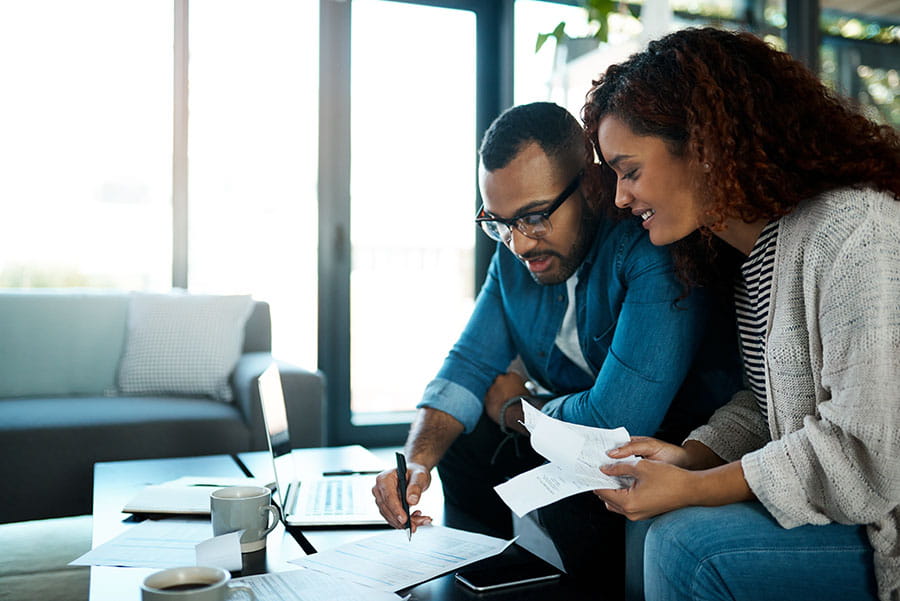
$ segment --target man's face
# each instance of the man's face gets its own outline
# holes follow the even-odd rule
[[[580,167],[574,164],[570,170],[559,169],[546,155],[537,143],[527,145],[506,167],[491,172],[480,167],[480,185],[486,216],[510,219],[547,209],[566,187]],[[568,197],[550,217],[551,230],[544,238],[536,239],[527,237],[514,227],[506,244],[510,251],[524,263],[532,277],[538,284],[549,285],[566,281],[580,265],[596,231],[596,220],[587,209],[580,188]]]

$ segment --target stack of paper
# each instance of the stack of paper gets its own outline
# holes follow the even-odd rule
[[[219,488],[230,486],[264,486],[268,484],[260,479],[241,477],[184,477],[158,485],[149,485],[145,487],[122,508],[125,513],[152,514],[210,515],[210,493]]]
[[[260,601],[400,601],[400,597],[392,593],[374,590],[334,576],[312,570],[298,569],[290,571],[244,577],[233,580],[235,584],[249,587]]]
[[[383,591],[399,591],[477,561],[500,553],[514,542],[466,531],[432,525],[419,527],[409,541],[405,530],[393,530],[358,541],[291,561],[295,564],[359,583]]]
[[[222,567],[231,571],[241,569],[242,563],[240,540],[243,530],[214,537],[210,520],[167,519],[163,520],[147,520],[130,528],[118,536],[96,547],[70,563],[70,565],[103,565],[108,566],[164,568],[191,565],[205,565]]]
[[[575,494],[597,489],[613,489],[628,488],[630,482],[603,474],[599,467],[618,462],[635,463],[639,458],[612,459],[605,453],[630,441],[630,436],[626,428],[604,429],[566,423],[544,414],[527,403],[523,403],[525,419],[524,425],[529,432],[532,448],[551,462],[519,475],[494,488],[503,500],[520,518],[531,511]]]

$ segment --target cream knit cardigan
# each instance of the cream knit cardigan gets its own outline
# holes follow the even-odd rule
[[[885,193],[866,188],[844,188],[808,200],[780,220],[768,319],[765,358],[768,422],[763,419],[751,391],[741,391],[689,437],[702,442],[728,462],[740,459],[749,487],[782,527],[790,528],[805,524],[865,524],[873,550],[879,598],[883,601],[900,601],[900,201]]]

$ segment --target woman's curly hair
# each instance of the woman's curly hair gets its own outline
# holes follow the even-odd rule
[[[837,187],[867,185],[893,193],[900,200],[900,137],[895,129],[871,122],[826,88],[810,70],[786,53],[778,52],[751,34],[702,28],[681,30],[650,43],[648,49],[608,68],[589,91],[582,113],[586,134],[586,151],[592,160],[600,151],[597,135],[600,122],[607,114],[617,116],[637,134],[661,137],[672,153],[687,160],[692,172],[706,174],[698,179],[698,197],[703,201],[708,227],[671,246],[679,276],[690,285],[714,282],[734,269],[734,257],[721,240],[710,235],[732,217],[748,222],[779,217],[792,211],[803,200]],[[612,206],[615,193],[615,176],[606,165],[594,171],[593,188],[601,204]]]

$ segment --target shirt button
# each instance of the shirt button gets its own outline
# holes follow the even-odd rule
[[[558,295],[557,300],[559,301],[557,302],[562,302],[564,299],[563,295]]]

